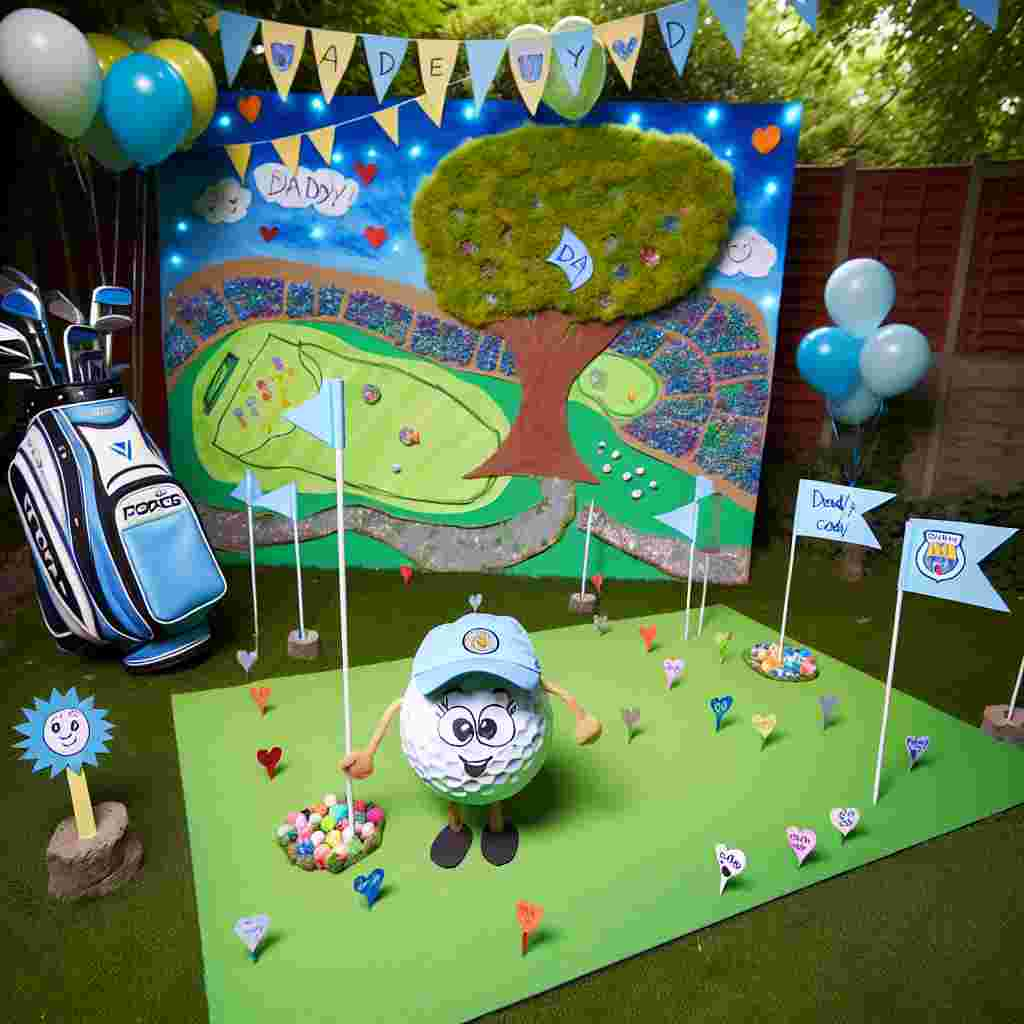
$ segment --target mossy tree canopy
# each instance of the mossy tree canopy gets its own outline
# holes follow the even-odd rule
[[[736,206],[731,168],[692,135],[673,135],[621,126],[528,126],[467,142],[443,159],[419,189],[412,208],[415,235],[426,262],[427,279],[442,308],[475,327],[551,308],[579,321],[638,317],[662,306],[696,287],[726,238]],[[559,242],[565,225],[586,244],[595,265],[592,278],[573,293],[563,271],[545,260]]]

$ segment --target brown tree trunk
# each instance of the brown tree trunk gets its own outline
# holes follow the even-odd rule
[[[842,554],[839,561],[838,574],[844,581],[853,583],[862,581],[864,576],[864,564],[867,548],[854,544],[844,544]]]
[[[590,483],[598,482],[577,454],[568,433],[567,400],[572,384],[587,365],[608,347],[624,326],[624,321],[575,323],[559,312],[547,310],[531,318],[517,318],[497,322],[487,328],[507,342],[515,358],[517,375],[522,388],[522,399],[518,415],[507,437],[496,453],[476,469],[466,474],[465,479],[506,476],[536,476]]]

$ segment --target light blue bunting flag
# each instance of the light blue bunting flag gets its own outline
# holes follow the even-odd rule
[[[987,24],[990,28],[995,29],[997,25],[1000,4],[998,0],[960,0],[960,6]]]
[[[409,40],[405,38],[362,34],[367,61],[378,103],[382,103],[403,62],[408,46]]]
[[[478,113],[492,84],[507,48],[507,42],[503,40],[467,40],[465,43],[473,91],[475,107]]]
[[[729,41],[732,45],[738,58],[742,52],[747,16],[748,0],[709,0],[709,4],[717,17]]]
[[[593,28],[588,26],[579,29],[552,34],[553,49],[557,56],[572,94],[577,95],[580,90],[584,73],[588,63],[593,44]]]
[[[816,32],[816,22],[817,16],[818,0],[790,0],[790,4],[805,21],[812,30]]]
[[[814,480],[800,480],[795,513],[794,529],[797,535],[849,543],[879,549],[880,545],[867,522],[863,518],[863,514],[894,498],[895,494],[841,485]]]
[[[232,85],[244,59],[249,51],[254,37],[260,25],[260,19],[228,11],[219,11],[218,16],[219,30],[228,86]]]
[[[697,28],[698,10],[698,0],[689,0],[689,2],[677,3],[663,8],[655,12],[667,51],[678,75],[683,73]]]

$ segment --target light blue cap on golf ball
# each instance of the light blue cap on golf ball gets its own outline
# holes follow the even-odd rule
[[[513,617],[470,612],[451,623],[446,623],[432,629],[422,642],[413,660],[412,676],[422,694],[428,696],[458,677],[473,673],[493,675],[525,690],[536,689],[540,680],[540,666],[533,644],[523,626]]]

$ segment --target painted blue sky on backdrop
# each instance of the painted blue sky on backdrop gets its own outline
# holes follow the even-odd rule
[[[521,102],[487,101],[477,116],[471,100],[453,100],[446,105],[442,129],[437,129],[414,102],[400,110],[401,145],[396,148],[372,119],[366,117],[336,130],[332,170],[358,181],[355,164],[377,164],[377,174],[343,217],[324,217],[308,207],[288,208],[266,200],[253,180],[260,165],[281,162],[271,144],[254,145],[244,187],[253,193],[247,214],[235,223],[211,223],[195,211],[195,202],[212,184],[238,178],[222,145],[253,142],[306,131],[379,110],[373,97],[340,97],[327,106],[318,95],[293,93],[284,101],[275,93],[263,92],[261,116],[250,126],[237,111],[238,93],[221,93],[218,111],[210,127],[189,152],[176,155],[159,168],[162,289],[164,296],[200,268],[230,260],[263,257],[317,264],[425,288],[424,266],[411,232],[411,203],[418,187],[440,159],[467,139],[512,129],[530,120]],[[799,103],[750,105],[619,102],[599,104],[582,123],[630,123],[671,133],[692,133],[734,167],[738,210],[733,229],[750,228],[776,247],[778,255],[764,276],[727,275],[713,268],[705,279],[709,285],[737,290],[759,305],[775,338],[801,111]],[[769,154],[760,154],[751,143],[753,131],[776,123],[781,129],[781,141]],[[325,165],[313,146],[303,139],[300,164],[313,173]],[[367,227],[385,227],[388,240],[377,249],[362,234]],[[539,123],[567,124],[542,105],[535,120]]]

